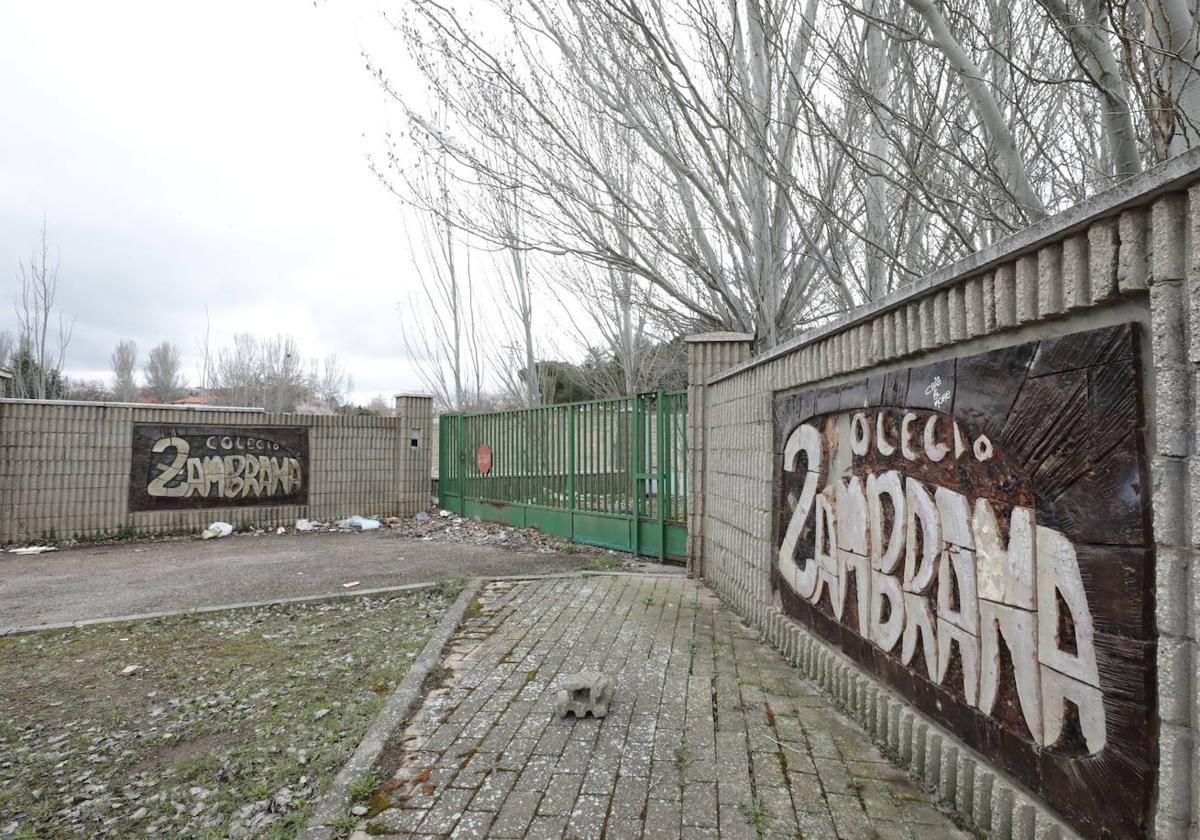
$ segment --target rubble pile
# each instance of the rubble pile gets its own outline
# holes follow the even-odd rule
[[[499,523],[461,517],[446,510],[434,508],[429,511],[420,512],[413,517],[384,519],[384,523],[395,535],[431,541],[435,540],[482,545],[494,545],[526,552],[549,553],[613,554],[613,552],[572,542],[543,532],[535,526],[522,529]]]

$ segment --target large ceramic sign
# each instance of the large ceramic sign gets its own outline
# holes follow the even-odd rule
[[[129,508],[134,511],[265,505],[294,505],[307,503],[308,469],[308,430],[289,426],[268,428],[134,425]]]
[[[1148,516],[1135,326],[1121,325],[877,375],[842,386],[778,394],[775,399],[777,483],[773,583],[785,609],[1003,769],[1034,789],[1087,836],[1122,838],[1144,834],[1154,777],[1153,566]]]

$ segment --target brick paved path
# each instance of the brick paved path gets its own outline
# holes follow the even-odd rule
[[[610,838],[966,838],[902,772],[888,764],[863,732],[834,710],[829,701],[751,632],[706,589],[687,579],[643,576],[592,576],[583,578],[493,583],[480,596],[481,609],[462,626],[445,663],[444,685],[431,693],[410,727],[403,765],[386,788],[394,806],[362,821],[353,840],[375,837]],[[601,720],[554,717],[554,697],[561,677],[589,668],[615,676],[617,693],[609,716]]]

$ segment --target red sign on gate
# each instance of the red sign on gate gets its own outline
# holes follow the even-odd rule
[[[480,474],[487,474],[492,467],[493,461],[493,456],[490,447],[486,444],[481,444],[478,448],[476,454],[476,463],[477,469]]]

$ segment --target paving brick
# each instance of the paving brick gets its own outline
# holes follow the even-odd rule
[[[473,792],[455,789],[448,789],[441,794],[420,825],[418,830],[422,833],[431,834],[445,834],[451,832],[462,816],[471,797]]]
[[[678,838],[682,837],[681,814],[681,804],[677,801],[651,799],[647,802],[644,832],[644,837],[648,839],[663,840],[670,838]]]
[[[567,816],[554,817],[550,816],[541,816],[534,819],[525,835],[525,840],[560,840],[564,835],[567,825]]]
[[[491,828],[492,836],[501,838],[516,837],[523,837],[525,832],[535,815],[538,804],[541,798],[541,792],[530,792],[518,791],[510,794],[506,799]]]
[[[454,671],[450,686],[433,692],[414,716],[424,740],[395,772],[411,792],[406,808],[387,810],[370,821],[374,830],[407,836],[526,838],[680,838],[755,838],[760,828],[767,837],[944,837],[959,836],[929,798],[883,758],[864,732],[841,715],[827,697],[696,582],[677,577],[598,576],[490,585],[484,591],[485,613],[469,619],[451,645]],[[608,718],[560,721],[553,713],[556,689],[565,675],[593,669],[612,676],[617,690]],[[826,654],[787,634],[789,627],[766,613],[762,624],[793,645],[796,661],[822,662],[819,673],[828,681],[850,677]],[[866,685],[842,680],[856,711]]]

